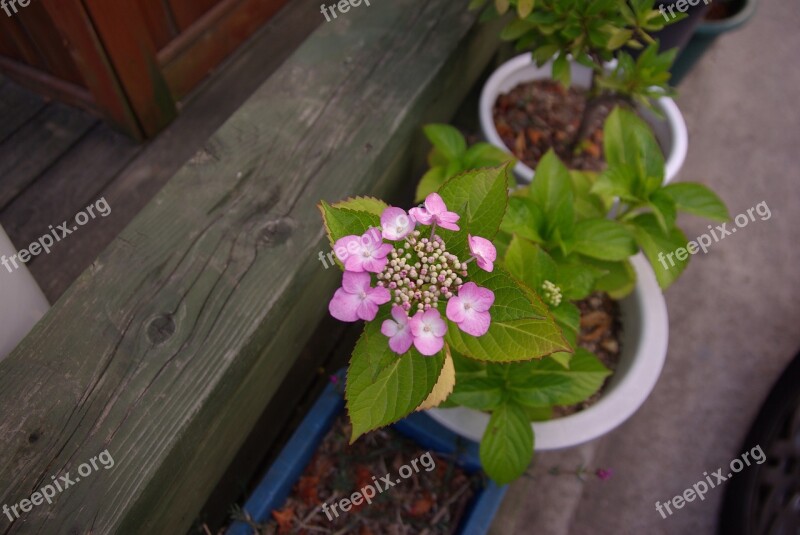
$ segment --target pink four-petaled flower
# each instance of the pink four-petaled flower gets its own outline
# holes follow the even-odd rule
[[[395,319],[388,319],[384,321],[381,328],[381,332],[389,338],[389,346],[395,353],[402,354],[406,353],[410,348],[413,343],[413,337],[409,325],[409,318],[406,311],[401,307],[396,305],[392,307],[391,315]]]
[[[343,275],[342,287],[337,289],[329,304],[329,311],[333,317],[345,322],[354,322],[358,320],[372,321],[376,316],[379,306],[389,302],[391,298],[390,292],[386,288],[370,286],[370,277],[369,273],[345,271]]]
[[[473,336],[481,336],[488,331],[491,321],[491,316],[488,311],[494,302],[495,296],[491,290],[477,286],[474,282],[468,282],[459,288],[458,295],[449,299],[447,303],[446,314],[449,319],[458,325],[461,330]]]
[[[437,193],[431,193],[426,198],[424,204],[424,208],[412,208],[410,211],[411,216],[417,221],[425,225],[435,224],[442,228],[454,231],[458,231],[460,228],[456,223],[461,217],[455,212],[448,211],[446,206],[441,196]]]
[[[335,255],[344,263],[345,271],[358,272],[369,272],[378,273],[382,271],[388,262],[387,256],[392,252],[392,245],[383,243],[377,230],[370,230],[361,236],[351,235],[340,238],[334,245]]]
[[[468,241],[470,252],[476,260],[478,267],[488,272],[493,272],[493,263],[497,257],[497,252],[495,247],[492,242],[484,238],[477,236],[468,235]]]
[[[395,207],[388,207],[382,212],[381,219],[382,234],[385,239],[396,241],[404,238],[414,230],[416,224],[413,218],[406,213],[403,209]]]
[[[428,356],[432,356],[439,352],[443,348],[444,342],[443,338],[447,330],[446,322],[442,318],[439,312],[434,307],[426,311],[418,311],[409,321],[409,325],[413,338],[414,347],[423,355]]]

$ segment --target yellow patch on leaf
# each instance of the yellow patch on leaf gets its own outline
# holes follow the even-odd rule
[[[417,407],[417,411],[430,409],[440,405],[452,392],[456,381],[454,363],[450,351],[449,346],[445,343],[445,359],[442,371],[437,381],[428,397]]]

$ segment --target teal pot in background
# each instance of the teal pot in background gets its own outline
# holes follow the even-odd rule
[[[731,6],[732,14],[725,18],[717,20],[704,20],[696,29],[690,41],[680,53],[673,66],[671,84],[678,85],[685,76],[720,35],[739,28],[751,19],[756,10],[758,0],[733,0],[726,2],[722,0],[710,0],[713,8],[713,2],[723,3]]]

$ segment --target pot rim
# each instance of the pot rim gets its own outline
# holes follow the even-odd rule
[[[532,65],[539,71],[546,71],[549,79],[551,61],[540,67],[536,67],[531,53],[523,53],[507,61],[497,68],[487,80],[482,90],[479,103],[479,118],[483,135],[489,143],[507,152],[510,152],[500,137],[494,124],[492,111],[498,93],[497,88],[513,73]],[[673,99],[668,97],[662,97],[655,100],[655,104],[663,113],[669,128],[671,140],[671,150],[666,159],[665,177],[664,184],[672,181],[681,169],[685,161],[688,150],[688,130],[684,119],[677,105]],[[514,169],[516,175],[527,184],[531,182],[535,174],[534,170],[522,162],[518,161]],[[576,63],[570,60],[572,65]]]
[[[548,421],[532,423],[535,436],[534,451],[556,450],[572,447],[603,436],[619,426],[634,414],[649,396],[658,380],[666,358],[669,326],[666,304],[652,268],[640,252],[631,259],[637,275],[637,283],[633,293],[620,302],[623,319],[623,344],[619,367],[606,391],[597,403],[578,413]],[[462,407],[444,409],[432,409],[428,411],[431,417],[445,427],[471,440],[479,442],[489,422],[489,414]]]

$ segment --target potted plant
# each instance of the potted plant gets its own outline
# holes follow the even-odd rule
[[[499,398],[515,397],[528,405],[538,451],[573,446],[605,434],[632,415],[653,389],[667,351],[668,327],[666,309],[661,290],[672,284],[684,269],[691,254],[697,254],[697,244],[687,245],[687,238],[675,225],[676,212],[683,211],[721,221],[728,219],[727,209],[715,194],[700,184],[684,183],[663,185],[663,157],[646,124],[632,112],[617,108],[605,122],[603,141],[608,168],[601,174],[568,170],[551,151],[541,160],[534,183],[514,192],[497,238],[505,268],[527,285],[542,292],[543,299],[572,345],[574,354],[556,354],[536,364],[533,375],[514,364],[502,375],[495,364],[480,367],[466,359],[456,359],[457,380],[453,393],[442,406],[459,406],[429,411],[434,419],[470,439],[480,440],[491,420],[487,413]],[[623,328],[613,345],[621,350],[613,363],[615,372],[603,386],[607,371],[586,355],[586,340],[598,331],[589,319],[597,313],[586,308],[586,302],[598,299],[599,291],[619,302],[619,319]],[[581,410],[565,413],[558,408],[553,419],[553,408],[578,404]],[[579,404],[588,397],[590,404]],[[671,252],[682,251],[677,258]]]
[[[604,117],[616,104],[632,107],[650,123],[667,158],[666,180],[671,181],[683,165],[688,143],[685,122],[671,97],[673,92],[668,83],[675,51],[659,52],[657,43],[649,34],[663,28],[668,22],[653,5],[653,0],[601,0],[593,3],[580,0],[497,0],[488,7],[489,14],[513,10],[515,17],[502,32],[503,39],[516,41],[518,49],[530,51],[507,62],[497,69],[487,81],[481,95],[479,112],[482,131],[489,142],[513,153],[519,161],[515,169],[518,178],[529,183],[538,160],[551,148],[570,168],[599,171],[603,166],[600,136]],[[635,60],[628,51],[632,48],[642,50]],[[472,7],[478,7],[485,2],[475,1]]]
[[[568,170],[551,150],[537,167],[539,178],[529,187],[508,194],[508,166],[475,170],[452,177],[426,197],[424,205],[407,211],[375,199],[355,198],[334,204],[320,203],[328,235],[343,273],[342,285],[329,304],[330,314],[343,321],[366,321],[365,329],[353,353],[347,373],[346,400],[354,440],[366,432],[390,424],[415,411],[459,404],[461,410],[430,411],[432,416],[457,433],[480,440],[480,459],[487,474],[500,484],[512,481],[527,468],[534,450],[534,431],[565,433],[576,426],[530,424],[548,417],[553,408],[595,397],[611,372],[598,356],[578,344],[582,315],[575,303],[600,290],[615,298],[631,295],[623,311],[628,355],[621,361],[613,380],[593,411],[567,417],[593,432],[564,440],[544,439],[552,447],[581,442],[608,430],[634,412],[656,381],[666,349],[666,314],[658,287],[669,287],[688,262],[685,236],[674,224],[678,210],[724,220],[728,212],[717,196],[702,185],[685,183],[664,186],[664,158],[647,124],[632,112],[617,108],[605,122],[603,142],[608,168],[601,174]]]

